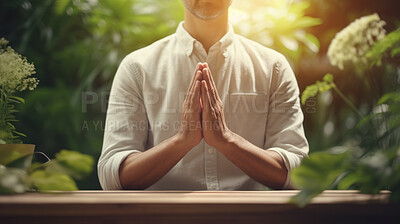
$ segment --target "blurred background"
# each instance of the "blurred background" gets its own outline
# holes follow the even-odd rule
[[[183,7],[180,0],[0,0],[0,36],[9,40],[12,47],[36,66],[36,76],[40,81],[38,88],[32,92],[23,92],[26,104],[20,106],[18,129],[27,135],[23,142],[35,144],[38,151],[44,152],[51,157],[62,149],[76,150],[91,155],[97,160],[101,151],[104,125],[108,96],[114,75],[119,64],[125,55],[133,51],[175,32],[177,26],[183,19]],[[399,0],[348,0],[344,1],[330,0],[252,0],[243,1],[234,0],[231,9],[230,19],[236,32],[283,53],[289,60],[295,72],[301,92],[310,84],[322,79],[326,73],[333,73],[338,86],[356,105],[362,111],[369,112],[377,99],[370,99],[368,89],[359,84],[359,77],[331,66],[326,56],[329,45],[335,34],[357,18],[377,12],[382,20],[386,21],[385,29],[389,32],[394,30],[400,26]],[[342,143],[353,137],[351,133],[357,122],[357,117],[345,103],[333,93],[328,92],[308,101],[303,107],[306,134],[310,144],[311,153],[321,151]],[[377,76],[378,90],[382,93],[398,88],[400,78],[392,80],[384,80],[384,76]],[[96,171],[90,177],[78,182],[79,189],[100,189]],[[390,68],[400,77],[400,68]]]

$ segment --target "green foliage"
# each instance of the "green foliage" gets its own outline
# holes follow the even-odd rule
[[[306,88],[302,94],[301,98],[301,102],[304,106],[306,102],[310,97],[315,97],[318,93],[322,93],[327,91],[333,88],[334,85],[333,80],[333,75],[331,74],[327,74],[323,77],[323,81],[317,81],[316,83],[306,87]]]
[[[400,47],[396,47],[398,48],[393,49],[391,55],[393,57],[395,57],[400,54]]]
[[[233,19],[232,22],[237,32],[247,37],[265,45],[273,48],[286,55],[293,61],[298,61],[304,50],[308,50],[314,53],[318,52],[320,47],[319,40],[313,34],[306,32],[307,28],[313,27],[322,23],[321,19],[310,17],[305,15],[305,11],[310,7],[309,1],[300,1],[296,2],[285,0],[263,1],[253,0],[251,1],[234,2],[233,6],[238,5],[237,7],[232,9],[233,14],[232,17],[240,17],[244,14],[248,14],[246,18],[239,20]]]
[[[24,96],[27,104],[21,105],[17,119],[22,121],[18,123],[17,128],[29,136],[23,141],[36,143],[38,149],[53,157],[59,148],[77,149],[98,159],[101,149],[106,108],[110,87],[117,68],[120,62],[126,55],[135,50],[145,46],[174,32],[178,24],[183,18],[183,8],[181,0],[100,0],[96,1],[80,0],[45,0],[41,1],[25,0],[23,1],[1,1],[0,6],[0,16],[1,20],[0,33],[6,33],[7,37],[19,51],[35,62],[36,69],[41,82],[40,87],[31,94]],[[94,171],[90,177],[77,182],[80,188],[91,189],[100,189],[96,174]],[[82,96],[87,92],[95,95],[99,98],[92,103],[85,105]]]
[[[65,190],[65,191],[78,189],[75,182],[72,178],[77,179],[81,179],[87,176],[92,172],[93,168],[94,161],[92,157],[88,155],[75,151],[63,150],[56,154],[56,158],[40,166],[34,167],[32,172],[30,175],[31,184],[33,189],[41,190]]]
[[[391,199],[395,201],[399,201],[400,181],[400,176],[398,172],[400,169],[400,139],[397,137],[400,136],[399,103],[399,93],[390,93],[381,98],[380,102],[384,102],[388,103],[388,111],[376,112],[372,112],[363,118],[357,126],[357,128],[363,136],[358,146],[352,145],[342,147],[348,151],[340,155],[323,152],[312,154],[309,159],[305,159],[300,167],[292,171],[292,179],[295,186],[302,190],[299,194],[292,198],[292,202],[300,206],[306,205],[314,197],[326,189],[338,189],[342,190],[353,189],[359,190],[363,193],[374,194],[378,193],[383,189],[392,190]]]
[[[383,56],[387,53],[389,49],[394,48],[391,53],[392,58],[393,57],[397,55],[399,53],[400,49],[399,45],[400,41],[400,29],[398,29],[390,33],[383,39],[377,42],[374,46],[366,55],[371,61],[371,64],[376,64],[376,63],[380,64]],[[398,47],[396,48],[393,47]]]
[[[292,179],[295,186],[301,189],[300,193],[291,199],[293,202],[300,206],[306,205],[311,199],[327,189],[355,189],[367,194],[378,194],[383,188],[392,191],[390,198],[394,201],[400,201],[400,127],[400,93],[397,88],[395,91],[389,92],[380,97],[369,112],[364,117],[359,111],[360,120],[350,134],[348,139],[341,147],[345,152],[341,154],[333,154],[328,151],[319,153],[312,154],[309,159],[305,159],[301,166],[292,171]],[[400,44],[399,29],[389,34],[382,40],[376,43],[368,53],[368,57],[374,59],[371,68],[375,65],[379,65],[378,61],[382,61],[386,60],[384,66],[392,66],[390,60],[387,60],[388,54],[393,46]],[[328,89],[334,89],[345,102],[356,111],[359,109],[341,92],[333,81],[333,76],[325,76],[323,82],[318,82],[310,87],[307,87],[302,97],[302,104],[308,98]],[[360,77],[364,77],[368,87],[375,84],[367,72]],[[396,74],[391,73],[387,76],[392,76]],[[358,73],[355,70],[353,74]]]
[[[56,161],[58,165],[58,169],[63,171],[63,172],[68,174],[72,177],[76,179],[80,179],[88,175],[92,172],[94,161],[92,157],[88,155],[86,155],[76,151],[61,150],[60,152],[56,154]],[[50,169],[54,170],[53,168]]]
[[[25,192],[27,184],[28,184],[28,180],[26,171],[22,170],[22,169],[5,167],[4,165],[0,165],[0,194],[10,194],[21,193]]]
[[[29,77],[36,72],[35,71],[33,64],[31,64],[23,57],[14,51],[11,47],[7,46],[9,42],[2,38],[0,40],[0,144],[13,143],[20,143],[19,136],[27,137],[25,135],[17,131],[14,125],[17,120],[15,114],[19,111],[15,109],[15,105],[18,104],[25,103],[23,98],[11,95],[18,91],[23,91],[26,89],[33,90],[38,85],[38,79]]]
[[[291,177],[293,184],[296,188],[303,189],[300,193],[291,199],[291,202],[295,203],[302,207],[309,203],[312,199],[314,197],[321,193],[322,191],[330,188],[330,187],[344,170],[348,163],[348,159],[350,152],[337,153],[327,152],[319,152],[313,154],[308,158],[304,159],[301,166],[291,172]]]
[[[69,176],[65,174],[56,172],[50,172],[46,170],[38,170],[33,172],[30,176],[31,182],[33,186],[37,189],[42,191],[51,190],[58,190],[67,191],[78,190],[78,189],[73,179]]]
[[[18,155],[18,158],[13,154],[5,154],[3,155],[11,157],[6,159],[8,166],[0,165],[0,194],[21,193],[25,192],[27,190],[37,190],[41,191],[54,190],[70,191],[71,190],[79,190],[74,180],[75,179],[81,179],[89,175],[93,169],[94,160],[91,156],[74,151],[62,150],[56,155],[56,158],[44,164],[34,163],[31,168],[26,171],[26,169],[9,167],[13,162],[25,157]],[[23,150],[14,150],[18,152]],[[4,152],[2,148],[0,152]],[[29,157],[30,162],[32,157]]]

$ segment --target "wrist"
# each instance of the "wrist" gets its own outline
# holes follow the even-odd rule
[[[223,132],[221,140],[217,146],[216,147],[216,148],[225,147],[230,145],[235,144],[235,143],[237,139],[237,135],[233,132],[228,129]]]
[[[172,145],[173,143],[176,147],[186,150],[184,151],[188,151],[197,145],[186,136],[178,132],[178,133],[171,137]]]

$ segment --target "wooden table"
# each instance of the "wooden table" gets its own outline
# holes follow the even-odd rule
[[[310,204],[303,208],[299,208],[292,204],[288,203],[289,198],[299,191],[221,191],[217,192],[207,191],[78,191],[74,192],[55,192],[47,194],[29,193],[18,195],[0,195],[0,224],[17,223],[93,223],[97,224],[104,223],[211,223],[400,223],[400,204],[388,203],[389,191],[374,196],[361,194],[355,191],[326,191],[315,199]]]

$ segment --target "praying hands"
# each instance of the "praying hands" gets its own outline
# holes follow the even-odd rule
[[[198,145],[203,137],[208,145],[218,148],[228,141],[232,134],[226,124],[224,115],[222,102],[219,96],[209,68],[206,63],[199,63],[196,68],[183,105],[183,109],[181,127],[179,133],[185,139],[190,140],[193,146]]]

